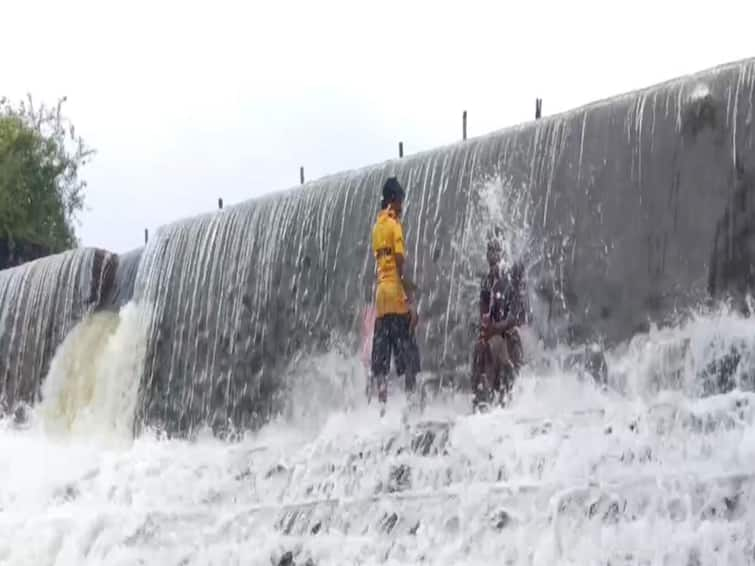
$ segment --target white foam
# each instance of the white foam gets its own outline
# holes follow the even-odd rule
[[[404,401],[397,394],[383,419],[362,398],[358,362],[335,352],[299,365],[312,377],[296,398],[325,405],[332,396],[333,410],[295,412],[232,445],[205,435],[192,441],[160,439],[148,432],[130,442],[91,442],[97,435],[121,438],[130,404],[120,402],[132,374],[128,364],[108,364],[139,335],[139,325],[130,326],[128,312],[119,319],[104,314],[84,323],[67,342],[88,351],[103,351],[88,360],[60,351],[45,387],[46,399],[34,416],[45,425],[18,430],[5,420],[0,435],[0,487],[0,564],[275,564],[290,550],[297,563],[338,564],[616,564],[747,564],[752,558],[755,517],[755,395],[736,389],[702,398],[694,377],[716,357],[755,334],[755,324],[727,313],[695,318],[676,328],[653,331],[609,355],[609,388],[600,388],[579,372],[559,369],[559,362],[522,372],[511,407],[479,415],[467,414],[468,398],[458,397],[431,404],[424,415],[406,414]],[[681,367],[682,379],[665,379]],[[119,388],[106,387],[101,380],[119,382]],[[395,475],[403,465],[408,478]],[[744,379],[744,366],[733,373]]]
[[[146,326],[142,312],[134,303],[130,303],[119,312],[104,311],[91,314],[71,331],[54,356],[42,390],[42,401],[36,412],[38,423],[50,435],[79,436],[107,440],[130,440],[133,433],[133,421],[143,363]]]

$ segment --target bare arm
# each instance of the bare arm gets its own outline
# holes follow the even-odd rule
[[[501,334],[507,332],[518,325],[518,321],[514,317],[509,317],[504,320],[491,325],[491,334]]]

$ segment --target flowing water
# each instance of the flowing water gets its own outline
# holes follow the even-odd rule
[[[369,236],[379,205],[380,188],[388,176],[395,174],[407,189],[403,215],[410,274],[419,288],[418,308],[425,323],[418,336],[425,370],[447,374],[466,362],[486,241],[492,231],[505,239],[507,252],[525,265],[538,333],[552,345],[560,341],[585,342],[600,338],[615,344],[646,328],[648,319],[657,321],[751,282],[748,266],[755,260],[751,215],[746,206],[755,187],[755,61],[749,59],[619,97],[426,152],[323,178],[289,190],[162,227],[144,248],[134,286],[134,297],[151,307],[143,389],[136,421],[180,436],[210,425],[215,431],[259,426],[277,413],[285,402],[292,366],[302,357],[328,352],[339,343],[352,347],[361,309],[375,279]]]
[[[15,409],[19,403],[33,403],[38,399],[40,387],[54,352],[70,331],[100,300],[109,271],[112,255],[89,249],[83,249],[48,257],[14,268],[0,271],[0,412]]]
[[[161,228],[144,248],[120,256],[80,249],[0,273],[0,565],[162,564],[530,564],[675,565],[755,563],[755,322],[730,311],[713,311],[708,299],[747,297],[755,255],[750,204],[755,186],[755,60],[747,60],[432,151],[341,174]],[[465,383],[486,240],[503,237],[507,258],[524,262],[531,312],[529,359],[507,408],[471,415],[469,395],[455,387],[430,395],[422,411],[394,391],[385,417],[365,401],[365,373],[357,349],[359,320],[374,279],[368,240],[383,181],[395,174],[407,188],[404,219],[411,274],[418,286],[424,377]],[[598,379],[581,368],[607,343],[605,378]]]
[[[424,411],[408,409],[398,392],[383,419],[363,400],[364,373],[358,361],[335,351],[309,361],[310,380],[289,414],[231,443],[201,431],[192,439],[167,439],[148,429],[134,439],[130,431],[136,403],[134,353],[145,340],[144,318],[132,303],[119,314],[98,314],[82,322],[59,349],[44,387],[43,401],[24,421],[4,420],[0,428],[0,565],[122,564],[572,564],[747,564],[755,560],[755,395],[746,390],[755,370],[755,322],[724,312],[695,317],[677,327],[652,330],[608,354],[608,386],[597,386],[590,377],[564,368],[557,355],[532,348],[532,362],[519,379],[511,407],[470,415],[467,396],[444,393],[430,400]]]

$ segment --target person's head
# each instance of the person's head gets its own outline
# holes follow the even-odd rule
[[[495,238],[488,241],[486,254],[488,263],[491,268],[497,266],[501,260],[502,248],[501,243]]]
[[[389,177],[384,184],[382,191],[382,199],[381,208],[384,209],[390,207],[399,217],[401,214],[404,197],[404,191],[396,177]]]

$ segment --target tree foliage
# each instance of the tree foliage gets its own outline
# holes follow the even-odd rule
[[[83,209],[86,182],[80,178],[80,168],[85,165],[94,153],[76,134],[73,124],[62,115],[62,108],[66,98],[61,99],[54,107],[35,106],[31,96],[15,106],[5,98],[0,97],[0,238],[5,238],[12,242],[24,241],[43,246],[51,252],[61,251],[78,245],[75,230],[76,215]]]

